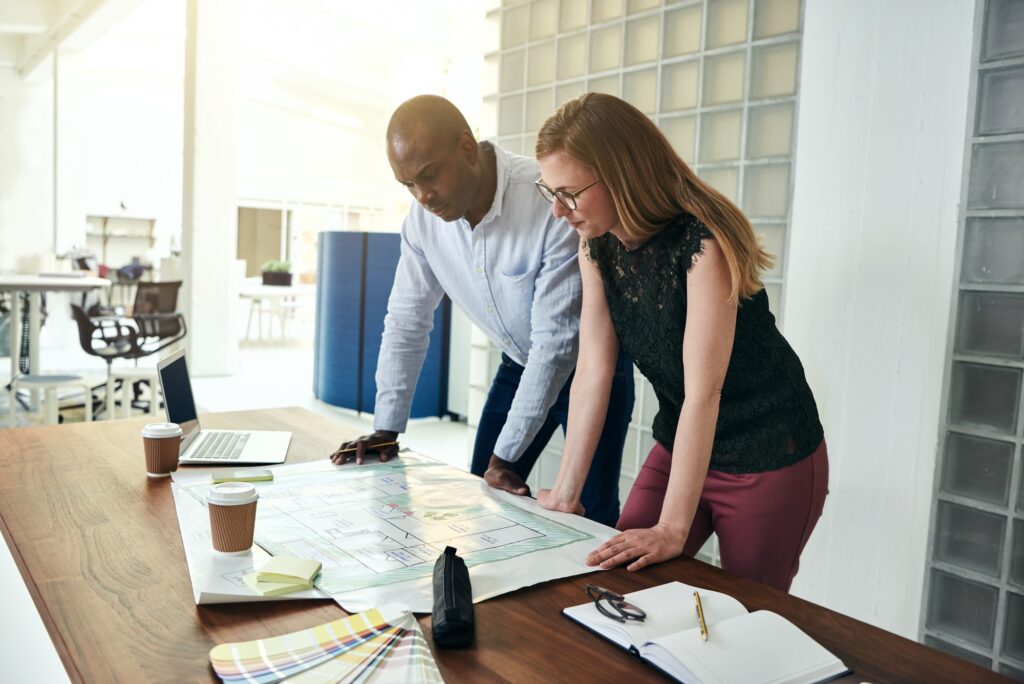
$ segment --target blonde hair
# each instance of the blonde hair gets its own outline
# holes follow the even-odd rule
[[[723,252],[731,278],[730,303],[752,296],[764,288],[759,272],[772,266],[773,258],[760,245],[747,218],[730,200],[699,178],[679,156],[659,129],[647,116],[625,101],[606,94],[588,93],[566,103],[545,121],[538,134],[536,156],[540,158],[562,151],[594,169],[611,194],[623,229],[629,237],[644,240],[667,226],[685,210],[705,224]]]

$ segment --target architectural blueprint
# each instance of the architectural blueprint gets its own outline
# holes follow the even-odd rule
[[[581,562],[587,553],[613,534],[613,530],[578,517],[543,510],[532,500],[489,489],[479,478],[409,451],[384,464],[374,461],[360,465],[333,466],[328,460],[274,467],[275,480],[255,483],[259,493],[255,542],[271,554],[317,558],[323,566],[315,586],[338,599],[347,610],[386,601],[402,601],[420,613],[430,610],[430,582],[435,560],[447,545],[454,546],[469,566],[477,600],[550,579],[593,571]],[[207,478],[176,478],[176,483],[198,503],[202,503],[211,484]]]

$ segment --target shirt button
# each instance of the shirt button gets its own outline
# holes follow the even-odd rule
[[[482,267],[478,266],[475,269],[477,273],[482,273],[483,271]]]
[[[487,309],[488,313],[493,313],[495,309],[494,308],[493,306],[488,306]]]
[[[508,344],[510,343],[510,339],[507,337],[503,338],[503,344]]]

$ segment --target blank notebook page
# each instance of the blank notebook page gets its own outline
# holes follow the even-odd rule
[[[702,641],[698,629],[661,637],[641,651],[655,665],[671,673],[679,673],[679,668],[671,663],[676,659],[703,684],[766,684],[815,682],[846,669],[836,657],[782,617],[766,611],[760,611],[718,623],[709,629],[709,641]],[[665,650],[674,657],[666,657]]]

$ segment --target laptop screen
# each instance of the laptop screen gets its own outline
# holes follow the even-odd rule
[[[198,425],[197,415],[185,358],[181,355],[160,369],[161,382],[168,420],[179,425],[183,432],[183,441],[187,440],[190,434]]]

